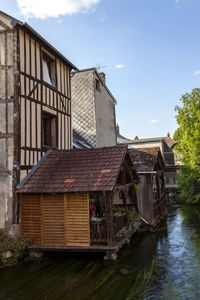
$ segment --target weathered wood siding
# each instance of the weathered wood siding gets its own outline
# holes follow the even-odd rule
[[[152,175],[150,174],[145,174],[143,175],[139,175],[139,182],[137,195],[138,207],[139,213],[144,219],[150,223],[154,221],[153,202],[153,190]]]
[[[51,246],[90,246],[90,233],[89,210],[89,194],[68,194],[66,195],[20,195],[21,217],[20,222],[21,234],[26,235],[32,238],[32,245]]]

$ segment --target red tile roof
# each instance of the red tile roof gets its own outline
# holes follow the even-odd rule
[[[159,156],[160,148],[158,147],[153,147],[149,148],[134,148],[129,149],[129,152],[133,161],[135,167],[137,172],[149,172],[154,171],[155,167],[155,164],[157,160],[158,154]]]
[[[120,171],[120,167],[127,153],[128,153],[127,146],[114,146],[116,147],[111,147],[91,149],[80,149],[53,151],[41,162],[36,170],[32,171],[32,175],[26,178],[24,184],[20,184],[17,193],[59,193],[78,192],[101,191],[112,191],[117,180]]]

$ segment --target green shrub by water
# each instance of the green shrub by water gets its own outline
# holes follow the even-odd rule
[[[31,241],[31,239],[25,236],[20,237],[16,238],[9,236],[5,229],[4,231],[0,231],[0,266],[9,266],[14,265],[27,254],[28,246],[30,245]],[[4,252],[8,251],[8,250],[12,252],[12,257],[7,258],[3,258],[2,255]]]
[[[178,186],[180,190],[181,196],[185,201],[188,204],[200,204],[200,170],[196,169],[193,168],[185,165],[180,167],[181,172],[181,176],[178,176]]]

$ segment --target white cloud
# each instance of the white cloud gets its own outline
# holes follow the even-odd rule
[[[200,70],[198,70],[194,73],[196,76],[200,75]]]
[[[151,124],[159,123],[161,121],[157,119],[151,119],[150,121],[150,125]]]
[[[124,68],[124,65],[122,64],[118,64],[114,66],[116,67],[115,68],[119,69]]]
[[[22,13],[22,14],[26,16],[26,18],[33,17],[44,19],[50,17],[57,17],[63,15],[71,15],[80,12],[86,12],[90,9],[95,5],[101,1],[99,0],[47,0],[17,0],[17,3]]]

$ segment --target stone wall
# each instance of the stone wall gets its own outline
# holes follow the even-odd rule
[[[0,40],[0,228],[5,228],[6,225],[12,225],[12,216],[13,176],[13,171],[14,135],[14,124],[13,126],[14,118],[14,85],[13,78],[14,80],[13,46],[13,33],[9,27],[9,22],[6,23],[5,19],[0,15],[1,27]]]

